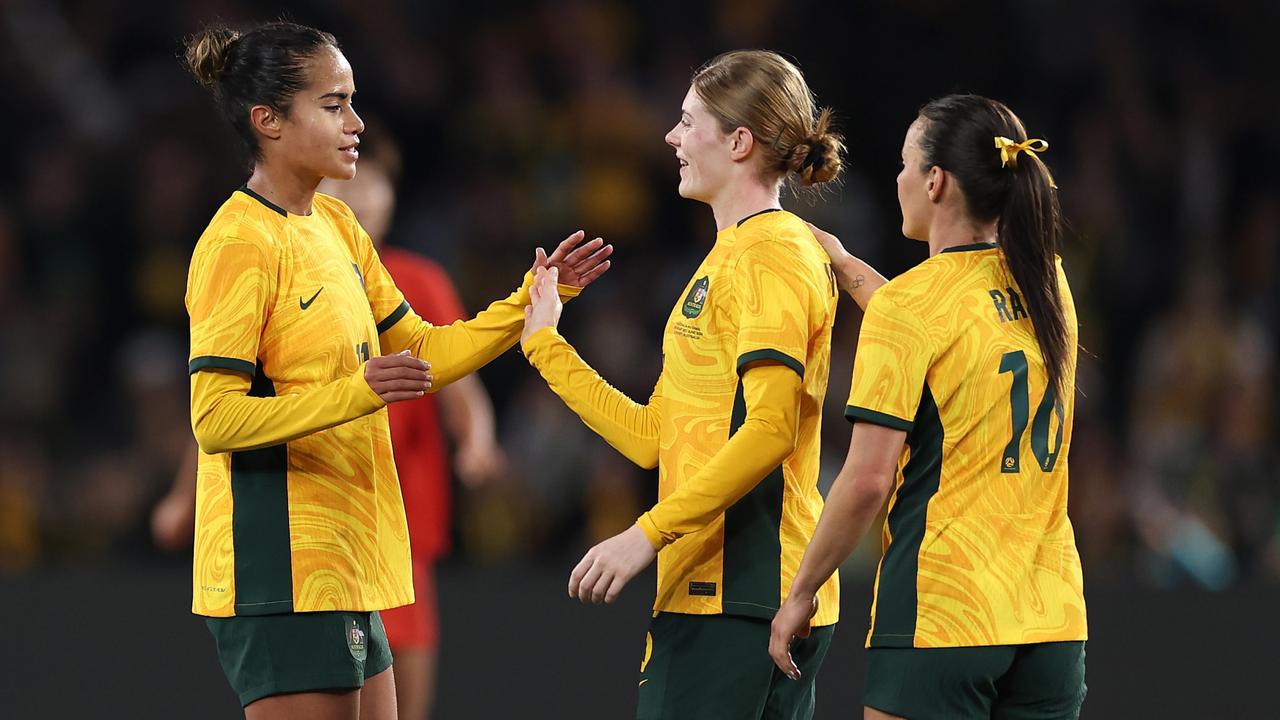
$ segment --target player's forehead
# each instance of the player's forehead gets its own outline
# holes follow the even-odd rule
[[[307,61],[308,85],[304,92],[311,100],[329,97],[350,98],[356,92],[352,67],[343,54],[336,48],[326,45]]]

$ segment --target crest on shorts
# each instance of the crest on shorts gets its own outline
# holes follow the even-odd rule
[[[709,275],[695,281],[684,301],[682,308],[682,312],[684,316],[691,319],[697,317],[703,309],[706,301],[709,290]]]
[[[367,650],[366,635],[359,627],[356,621],[353,619],[347,632],[347,642],[352,656],[357,660],[364,661],[367,656]]]

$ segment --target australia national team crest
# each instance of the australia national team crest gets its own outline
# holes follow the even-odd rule
[[[683,315],[688,318],[696,318],[702,311],[705,305],[709,289],[709,275],[695,281],[684,301],[682,308]]]
[[[357,661],[364,661],[367,656],[366,634],[360,629],[354,618],[350,623],[347,633],[347,640],[351,654]]]

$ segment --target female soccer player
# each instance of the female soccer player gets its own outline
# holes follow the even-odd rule
[[[253,175],[220,208],[195,247],[185,300],[191,319],[192,424],[200,449],[197,485],[193,612],[207,617],[225,671],[249,718],[395,718],[395,692],[386,640],[377,611],[413,602],[409,541],[388,431],[386,404],[416,399],[477,369],[517,341],[529,282],[470,321],[437,328],[422,321],[402,298],[349,207],[315,191],[322,177],[354,177],[362,123],[351,105],[355,89],[351,68],[331,35],[291,23],[273,23],[243,34],[207,29],[190,42],[186,61],[253,153]],[[580,232],[563,241],[549,259],[538,250],[535,266],[555,266],[570,295],[607,270],[609,249],[599,241],[582,244]]]
[[[792,638],[808,636],[814,607],[823,608],[819,589],[856,545],[891,492],[868,637],[866,718],[1077,718],[1084,696],[1084,657],[1087,629],[1080,562],[1067,512],[1067,456],[1070,447],[1077,337],[1074,304],[1056,252],[1060,237],[1059,207],[1052,176],[1037,154],[1049,146],[1042,140],[1028,139],[1021,120],[1002,103],[972,95],[951,95],[925,105],[906,134],[897,184],[905,237],[929,243],[930,259],[874,291],[863,318],[846,415],[854,424],[849,451],[787,599],[774,621],[769,650],[777,666],[796,679],[806,672],[787,653]],[[851,289],[857,266],[833,238],[827,237],[838,277]]]
[[[813,711],[813,677],[823,660],[838,613],[838,585],[834,577],[823,585],[819,630],[796,649],[807,672],[804,684],[787,682],[767,658],[768,622],[789,589],[803,546],[811,535],[823,502],[817,489],[820,413],[827,382],[831,332],[838,292],[826,256],[802,220],[779,208],[780,187],[790,177],[804,185],[833,181],[840,171],[842,142],[829,128],[831,111],[816,112],[813,97],[798,68],[773,52],[735,51],[716,58],[695,73],[677,124],[665,137],[680,164],[679,194],[711,205],[718,232],[713,246],[671,311],[663,338],[663,369],[648,403],[640,406],[604,382],[555,330],[561,304],[552,287],[557,270],[544,271],[531,293],[533,301],[522,338],[523,351],[553,389],[592,429],[639,466],[659,468],[659,501],[628,530],[592,548],[572,572],[567,592],[585,602],[611,602],[631,578],[658,556],[658,590],[640,677],[638,718],[809,718]]]
[[[395,662],[396,696],[399,720],[427,720],[435,697],[440,622],[436,594],[435,564],[448,553],[452,520],[449,455],[444,432],[456,442],[455,466],[458,478],[473,488],[497,477],[507,462],[496,440],[492,404],[478,373],[473,373],[432,395],[413,402],[390,404],[387,409],[395,462],[408,526],[413,566],[415,603],[379,612]],[[396,201],[395,177],[399,156],[392,139],[384,134],[375,141],[380,153],[362,158],[358,175],[350,181],[324,180],[319,191],[345,201],[372,239],[384,266],[415,311],[433,325],[448,325],[467,316],[452,282],[442,266],[406,248],[382,245],[391,227]]]

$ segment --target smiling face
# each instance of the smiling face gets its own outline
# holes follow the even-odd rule
[[[719,125],[691,86],[682,103],[681,119],[666,135],[665,142],[674,148],[680,165],[679,194],[683,197],[709,203],[723,190],[730,180],[733,162],[730,149],[731,137],[721,132]]]
[[[293,98],[288,115],[280,120],[280,134],[273,153],[305,174],[319,178],[351,179],[356,175],[358,136],[364,129],[364,124],[355,112],[352,101],[355,91],[352,69],[340,51],[327,45],[308,60],[309,84]]]

